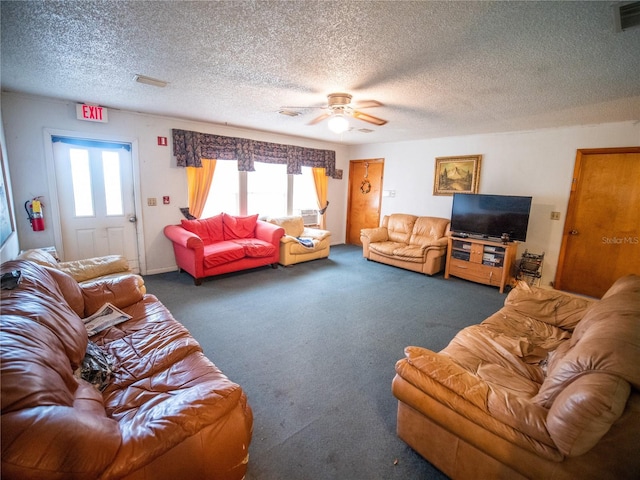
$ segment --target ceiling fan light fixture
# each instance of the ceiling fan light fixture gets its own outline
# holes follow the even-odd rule
[[[349,123],[347,119],[341,114],[334,114],[328,121],[328,126],[329,130],[336,134],[340,134],[346,132],[349,128]]]

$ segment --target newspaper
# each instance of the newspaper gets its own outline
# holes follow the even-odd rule
[[[89,337],[94,335],[112,326],[133,318],[110,303],[105,303],[97,312],[90,316],[82,320],[87,330]]]

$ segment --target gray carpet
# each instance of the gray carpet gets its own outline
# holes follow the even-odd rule
[[[431,277],[364,260],[359,246],[332,246],[330,258],[275,269],[268,267],[211,278],[197,288],[188,274],[175,272],[145,277],[148,291],[156,295],[189,330],[201,344],[207,356],[231,379],[243,386],[254,413],[254,429],[247,480],[422,479],[442,479],[447,478],[402,442],[395,434],[397,404],[390,390],[395,362],[402,357],[405,345],[418,345],[437,351],[445,347],[458,330],[470,324],[478,323],[501,307],[505,297],[498,289],[453,278],[445,280],[441,274]]]

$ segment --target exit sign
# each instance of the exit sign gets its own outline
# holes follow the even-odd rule
[[[103,107],[95,105],[83,104],[76,104],[77,119],[87,121],[99,122],[106,123],[108,122],[108,116],[107,109]]]

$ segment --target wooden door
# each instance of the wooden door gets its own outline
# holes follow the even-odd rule
[[[361,245],[360,232],[362,228],[373,228],[380,225],[380,214],[382,194],[384,159],[370,159],[366,160],[354,160],[350,161],[349,178],[349,187],[346,244]]]
[[[640,147],[611,149],[579,150],[577,154],[572,185],[555,283],[555,288],[600,298],[618,277],[631,273],[640,274]]]

